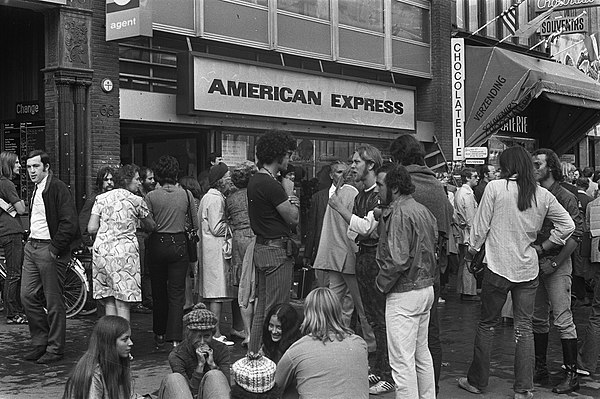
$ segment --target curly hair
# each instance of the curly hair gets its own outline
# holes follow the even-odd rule
[[[533,152],[532,156],[534,157],[538,155],[546,155],[546,163],[547,167],[551,170],[552,175],[555,181],[559,182],[563,181],[564,177],[561,162],[557,154],[553,150],[546,148],[541,148]]]
[[[255,163],[249,161],[245,161],[235,166],[231,173],[231,181],[238,189],[242,189],[247,187],[250,177],[256,173],[258,169]]]
[[[160,185],[168,184],[176,184],[178,179],[179,169],[179,164],[176,158],[172,156],[168,155],[162,155],[158,160],[153,169],[155,173],[156,179]]]
[[[127,186],[130,184],[136,173],[139,173],[139,167],[133,164],[129,164],[119,167],[115,172],[113,176],[114,182],[116,188],[120,188],[127,189]]]
[[[102,191],[104,180],[108,175],[112,175],[114,180],[115,176],[115,171],[112,167],[108,166],[104,166],[106,167],[99,168],[97,172],[95,184],[95,188],[98,193],[102,192]]]
[[[256,157],[261,165],[268,164],[275,162],[281,162],[286,155],[288,151],[294,151],[296,148],[296,142],[289,134],[282,132],[272,131],[265,134],[259,138],[256,144]]]
[[[397,165],[386,174],[384,181],[388,190],[390,194],[393,190],[397,190],[400,195],[407,195],[411,194],[415,192],[415,187],[412,182],[411,177],[409,173],[406,168],[402,165]]]
[[[179,183],[181,187],[188,190],[192,193],[193,197],[197,199],[201,199],[201,198],[204,193],[197,179],[192,176],[185,176],[179,179]]]
[[[417,165],[425,166],[425,151],[423,146],[412,134],[405,134],[395,139],[390,146],[390,152],[394,161],[399,163],[404,166],[416,164]]]
[[[263,349],[265,356],[277,363],[281,357],[293,343],[297,341],[301,337],[299,328],[300,326],[300,318],[296,310],[289,304],[282,303],[274,305],[270,308],[264,319],[262,339],[263,341]],[[280,342],[273,342],[269,330],[269,324],[272,316],[276,316],[281,325],[282,335]]]

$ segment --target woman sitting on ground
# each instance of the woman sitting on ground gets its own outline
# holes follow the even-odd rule
[[[340,303],[336,295],[328,288],[316,288],[305,298],[304,320],[301,326],[302,338],[290,346],[277,364],[276,383],[284,390],[296,389],[300,399],[319,398],[359,399],[360,398],[369,398],[367,350],[366,342],[343,325]]]
[[[66,384],[63,399],[127,399],[136,397],[132,392],[130,369],[130,352],[133,345],[130,326],[128,321],[120,316],[109,315],[101,318],[96,324],[92,332],[87,350],[84,355],[80,358]]]
[[[289,347],[301,337],[300,330],[300,318],[296,310],[290,304],[275,304],[267,313],[263,327],[263,343],[262,350],[263,354],[277,364]]]

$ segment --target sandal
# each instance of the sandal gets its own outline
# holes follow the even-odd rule
[[[11,325],[13,324],[24,325],[28,324],[28,321],[25,315],[17,315],[7,319],[7,324]]]

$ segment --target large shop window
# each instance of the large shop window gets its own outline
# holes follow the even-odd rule
[[[277,5],[278,9],[287,11],[307,16],[325,20],[329,20],[329,10],[330,12],[329,0],[278,0]]]
[[[428,9],[397,1],[392,2],[392,36],[418,41],[426,43],[430,43],[430,12]]]
[[[365,0],[361,1],[351,0],[339,0],[339,23],[372,31],[383,32],[384,23],[383,22],[383,0]]]

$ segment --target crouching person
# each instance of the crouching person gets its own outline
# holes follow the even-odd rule
[[[168,375],[162,382],[159,391],[159,399],[194,399],[225,398],[229,397],[230,361],[229,349],[222,343],[212,339],[218,321],[215,315],[206,308],[204,304],[198,303],[189,313],[184,316],[183,321],[185,327],[184,340],[172,350],[168,359],[173,373]]]
[[[378,171],[376,183],[379,189],[379,195],[384,208],[379,219],[380,236],[376,257],[380,270],[376,279],[377,288],[386,295],[385,316],[387,335],[389,359],[396,388],[396,398],[428,398],[432,399],[436,398],[433,363],[428,347],[428,328],[430,312],[434,299],[433,283],[436,262],[435,247],[437,240],[437,226],[435,217],[427,208],[415,201],[411,195],[415,190],[408,171],[400,164],[390,169],[385,165]]]

